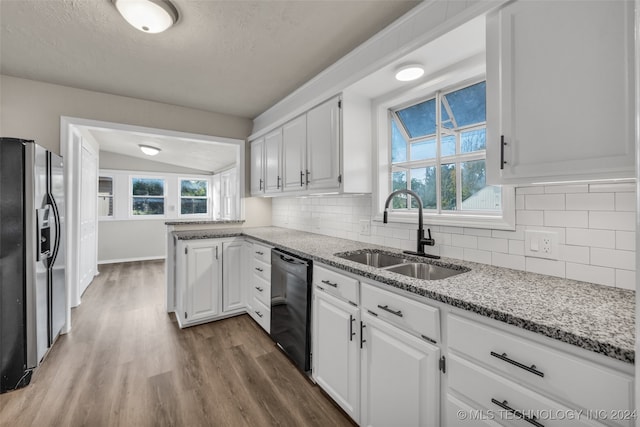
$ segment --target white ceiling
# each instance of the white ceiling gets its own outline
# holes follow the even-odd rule
[[[112,152],[151,161],[209,172],[217,172],[230,166],[235,165],[238,153],[238,147],[227,143],[221,143],[180,138],[109,129],[87,128],[88,133],[99,143],[101,151]],[[161,152],[154,156],[150,156],[143,154],[138,144],[148,145],[161,149]]]
[[[419,3],[415,1],[389,0],[331,0],[259,1],[173,0],[181,16],[175,27],[161,34],[147,34],[130,27],[119,14],[110,0],[0,0],[0,73],[7,75],[119,95],[127,96],[250,118],[254,118]]]

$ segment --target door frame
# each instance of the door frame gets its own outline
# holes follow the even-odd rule
[[[71,329],[71,308],[80,304],[80,296],[78,292],[80,273],[80,221],[80,183],[77,177],[81,176],[80,162],[81,156],[81,139],[78,127],[116,130],[136,133],[140,133],[187,139],[194,139],[202,142],[223,143],[237,146],[236,163],[238,168],[237,185],[237,210],[241,219],[245,220],[245,140],[191,133],[133,125],[67,116],[60,116],[60,139],[61,153],[65,162],[66,220],[67,225],[66,232],[67,245],[66,270],[67,309],[65,326],[62,333],[68,333]],[[72,300],[72,295],[77,297]]]

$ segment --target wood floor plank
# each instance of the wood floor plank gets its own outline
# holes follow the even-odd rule
[[[348,426],[353,424],[318,388],[302,375],[251,318],[245,315],[180,330],[173,316],[166,313],[164,305],[164,263],[157,261],[100,265],[100,273],[82,296],[82,304],[72,310],[72,332],[60,337],[34,374],[31,385],[23,389],[0,395],[0,427],[94,426],[131,426],[230,426]]]

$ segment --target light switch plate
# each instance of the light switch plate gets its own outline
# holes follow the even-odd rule
[[[525,230],[525,256],[557,260],[559,255],[558,242],[558,233],[552,231],[530,230]]]

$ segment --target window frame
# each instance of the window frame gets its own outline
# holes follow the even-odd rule
[[[212,185],[211,178],[204,178],[179,176],[178,179],[177,191],[178,195],[177,218],[212,218],[212,197],[211,193],[212,189]],[[207,185],[206,190],[206,196],[182,196],[181,192],[182,188],[182,181],[186,180],[191,181],[191,180],[198,181],[205,181]],[[206,213],[186,214],[182,214],[182,200],[185,199],[206,199],[206,203],[207,209]]]
[[[167,217],[167,178],[163,176],[156,175],[136,174],[130,174],[129,177],[128,208],[129,219],[161,219]],[[134,197],[142,197],[133,195],[133,179],[152,179],[161,180],[163,183],[163,196],[147,196],[151,198],[163,198],[163,214],[151,214],[137,215],[133,213],[133,201]]]
[[[438,91],[446,94],[482,81],[486,80],[484,58],[481,60],[472,60],[467,62],[467,66],[453,70],[449,69],[433,74],[427,82],[419,82],[403,90],[384,95],[374,100],[372,105],[376,146],[374,157],[374,190],[372,207],[374,220],[381,221],[386,198],[392,191],[392,167],[402,164],[416,164],[412,162],[391,164],[391,128],[390,117],[391,111],[396,111],[435,98]],[[464,211],[460,210],[439,212],[428,209],[423,209],[423,220],[430,225],[509,230],[515,230],[515,190],[513,186],[502,185],[501,188],[502,214],[489,214],[485,211]],[[388,209],[388,222],[417,223],[418,209],[406,209],[396,210]],[[478,160],[478,151],[470,153],[461,153],[455,155],[457,165],[466,161]],[[445,159],[453,159],[453,155],[434,158],[420,161],[437,167],[446,163]],[[405,137],[408,137],[399,120],[396,124]],[[407,138],[407,151],[409,151],[412,138]],[[461,170],[456,167],[456,178],[461,177]],[[436,129],[436,145],[440,140],[438,129]],[[438,117],[441,113],[440,105],[436,103]],[[440,201],[440,185],[437,186],[437,196]],[[457,185],[455,190],[461,193],[461,186]],[[415,139],[424,140],[429,137],[423,136]],[[410,173],[407,174],[407,181],[410,182]],[[460,145],[460,137],[455,144]],[[486,148],[484,158],[486,163]],[[411,167],[406,167],[407,173]],[[478,127],[475,125],[468,128]]]

